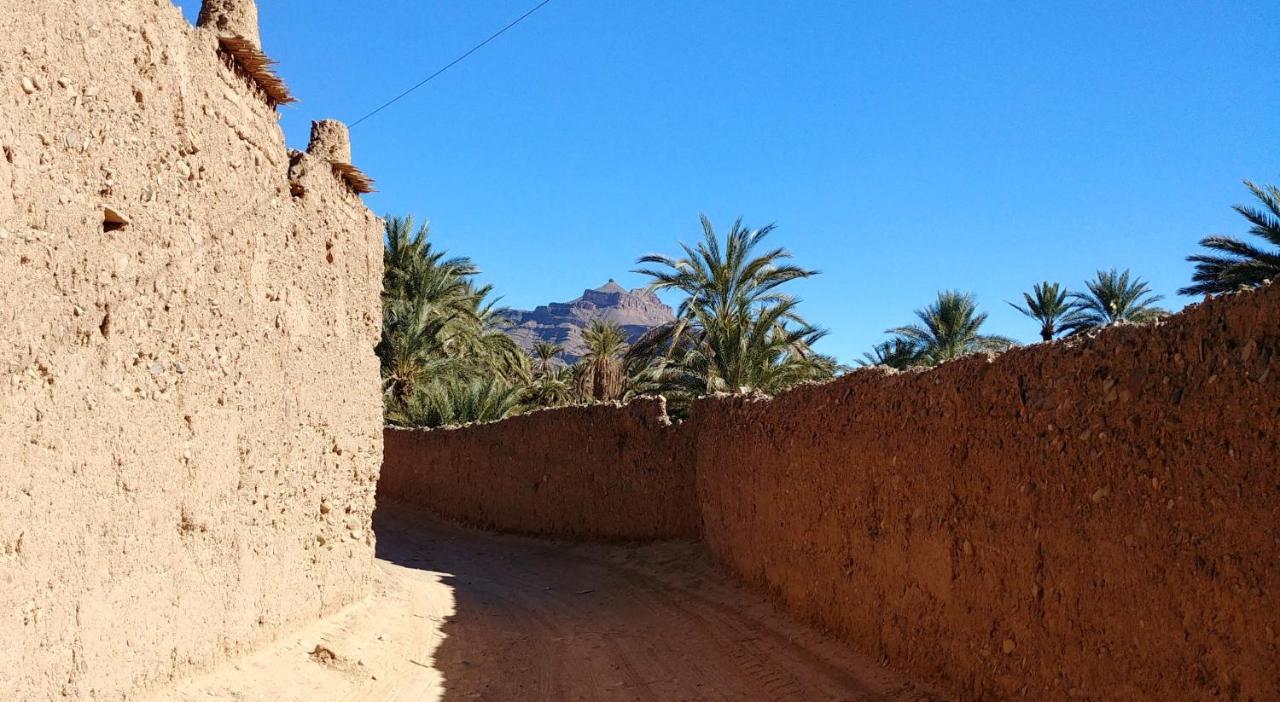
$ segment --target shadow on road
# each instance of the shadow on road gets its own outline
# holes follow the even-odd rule
[[[576,544],[493,534],[447,524],[425,513],[396,506],[379,506],[374,516],[378,558],[404,567],[437,574],[453,591],[454,610],[442,624],[444,639],[431,659],[414,662],[440,671],[447,700],[777,700],[934,700],[940,697],[850,651],[846,646],[790,619],[761,597],[725,576],[694,543],[672,542],[624,545]]]

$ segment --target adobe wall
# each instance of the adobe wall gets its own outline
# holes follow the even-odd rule
[[[695,538],[699,534],[691,445],[668,421],[661,399],[640,399],[624,407],[609,405],[583,406],[534,412],[497,422],[454,429],[418,430],[387,428],[383,469],[378,489],[378,501],[408,503],[472,525],[513,532],[556,536],[618,539]]]
[[[974,356],[925,373],[858,372],[830,385],[802,388],[765,404],[715,399],[699,408],[696,457],[705,540],[711,551],[744,579],[768,589],[806,618],[831,627],[889,665],[946,684],[964,699],[1184,699],[1280,697],[1280,357],[1280,285],[1264,291],[1211,300],[1154,327],[1121,327],[1072,344],[1035,345],[1006,353],[993,362]]]
[[[523,531],[570,534],[560,526],[588,514],[654,514],[649,490],[626,491],[644,455],[674,449],[673,460],[693,460],[702,537],[710,550],[736,574],[890,666],[948,688],[962,699],[1274,699],[1280,696],[1280,341],[1280,285],[1197,305],[1156,327],[1121,327],[1081,340],[1020,348],[995,358],[970,357],[927,372],[859,371],[829,384],[801,387],[770,401],[717,397],[700,402],[684,425],[637,432],[625,409],[551,411],[470,429],[414,433],[416,446],[389,432],[384,480],[415,464],[396,484],[420,484],[421,503],[463,520]],[[605,461],[581,462],[575,446],[586,437],[625,435],[627,443]],[[555,486],[593,480],[540,503],[534,487],[543,476]],[[605,510],[597,511],[603,487],[614,490]],[[465,480],[462,497],[448,486]]]
[[[302,154],[291,163],[275,113],[218,59],[214,34],[190,26],[170,0],[0,0],[0,585],[0,699],[118,699],[243,650],[362,597],[370,577],[373,547],[369,526],[381,451],[381,408],[374,346],[378,335],[381,246],[379,222],[321,165]],[[128,220],[123,229],[104,224],[106,208]]]

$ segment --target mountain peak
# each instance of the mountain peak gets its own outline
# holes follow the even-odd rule
[[[594,292],[609,293],[623,293],[627,292],[625,288],[618,284],[614,279],[610,278],[606,284],[595,289]]]
[[[597,288],[585,290],[581,297],[565,302],[554,302],[539,306],[532,310],[504,309],[500,312],[513,324],[506,330],[524,349],[530,349],[536,341],[546,341],[562,345],[564,349],[561,361],[571,363],[587,351],[581,335],[593,320],[609,321],[621,327],[630,344],[650,329],[674,320],[673,310],[643,288],[629,292],[612,278],[607,283]]]

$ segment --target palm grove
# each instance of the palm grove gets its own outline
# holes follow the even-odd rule
[[[587,352],[572,366],[561,361],[561,347],[540,342],[527,354],[505,332],[508,323],[497,310],[491,288],[476,283],[477,267],[467,258],[451,257],[431,245],[427,226],[415,229],[412,219],[391,217],[385,223],[383,330],[376,351],[381,363],[386,419],[394,425],[429,427],[499,419],[515,413],[570,404],[627,400],[640,395],[663,395],[674,415],[681,416],[696,397],[717,393],[774,395],[800,383],[830,379],[847,369],[812,347],[827,332],[803,318],[787,284],[818,274],[792,262],[789,252],[770,241],[774,225],[753,229],[737,221],[721,236],[705,216],[701,221],[701,239],[675,255],[647,255],[638,261],[652,291],[670,291],[680,297],[674,322],[653,329],[630,346],[620,328],[597,320],[582,334]],[[1044,342],[1117,324],[1150,322],[1166,314],[1148,283],[1126,270],[1102,270],[1076,291],[1052,281],[1039,282],[1010,305],[1035,322]],[[1001,352],[1016,344],[1012,339],[985,331],[986,317],[972,294],[948,289],[916,312],[914,321],[886,331],[888,338],[863,356],[859,363],[897,368],[927,367],[977,352]],[[1200,243],[1204,250],[1187,258],[1196,265],[1192,284],[1178,292],[1185,294],[1218,294],[1256,286],[1280,276],[1280,188],[1244,183],[1258,204],[1234,206],[1261,244],[1226,236],[1207,236]]]

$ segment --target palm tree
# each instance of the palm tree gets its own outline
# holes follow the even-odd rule
[[[1187,260],[1196,263],[1193,285],[1180,289],[1178,293],[1188,295],[1230,292],[1240,288],[1257,286],[1268,280],[1280,280],[1280,189],[1273,185],[1260,187],[1246,180],[1245,185],[1262,204],[1260,209],[1235,204],[1234,209],[1251,224],[1249,233],[1261,238],[1276,248],[1270,251],[1259,248],[1244,241],[1229,236],[1210,236],[1201,240],[1200,245],[1215,252],[1189,256]]]
[[[506,332],[511,323],[496,310],[498,299],[488,300],[493,288],[488,285],[477,287],[468,279],[464,294],[456,301],[461,313],[451,353],[470,362],[478,369],[496,374],[512,383],[519,384],[529,381],[530,376],[530,358],[513,338]]]
[[[383,225],[386,242],[384,249],[384,281],[383,298],[416,298],[424,295],[438,299],[447,295],[454,286],[462,285],[468,277],[479,272],[470,259],[463,257],[446,258],[445,252],[434,250],[429,240],[429,224],[424,224],[415,231],[412,217],[392,217],[386,219]]]
[[[578,390],[584,397],[600,401],[616,400],[622,396],[624,389],[624,380],[622,355],[627,347],[625,334],[620,327],[612,322],[593,320],[582,336],[587,349],[579,362],[581,367],[578,379]]]
[[[412,219],[391,217],[385,223],[383,314],[382,338],[374,351],[380,359],[389,421],[394,416],[427,418],[445,416],[448,412],[423,409],[450,399],[464,400],[467,395],[441,390],[461,388],[478,379],[498,379],[511,388],[523,386],[529,379],[530,359],[504,331],[508,323],[495,310],[496,300],[490,300],[491,286],[477,286],[472,279],[479,271],[467,258],[447,258],[445,252],[433,249],[428,239],[429,231],[425,225],[414,231]]]
[[[1023,293],[1025,304],[1021,305],[1009,302],[1012,307],[1028,317],[1040,322],[1041,326],[1040,334],[1043,341],[1051,341],[1057,335],[1078,321],[1079,313],[1067,290],[1058,283],[1045,281],[1034,285],[1031,293]]]
[[[545,341],[535,341],[531,354],[535,364],[533,378],[526,388],[524,399],[527,408],[551,407],[563,405],[573,401],[576,395],[573,374],[570,368],[557,366],[556,359],[563,351],[563,346]]]
[[[895,337],[875,345],[871,351],[863,354],[863,359],[858,362],[863,366],[885,366],[901,370],[920,364],[921,355],[919,346],[911,340],[901,337]]]
[[[458,373],[459,362],[443,352],[447,342],[448,327],[453,320],[452,316],[433,314],[428,310],[429,302],[422,297],[415,300],[405,300],[384,304],[382,338],[374,350],[381,363],[384,391],[396,402],[403,404],[413,396],[417,388],[435,377]]]
[[[434,380],[423,387],[406,403],[387,402],[386,419],[394,425],[436,427],[502,419],[516,411],[520,407],[521,391],[500,378],[452,378]]]
[[[1122,272],[1112,269],[1107,271],[1098,271],[1095,279],[1086,283],[1087,292],[1072,292],[1070,296],[1077,308],[1077,315],[1065,329],[1072,335],[1120,323],[1142,323],[1152,321],[1169,313],[1154,304],[1164,298],[1151,292],[1148,282],[1136,277],[1131,278],[1129,269]]]
[[[811,345],[827,333],[807,323],[797,312],[798,300],[778,289],[784,284],[818,274],[785,261],[792,256],[784,248],[773,248],[757,255],[756,249],[775,228],[774,224],[752,230],[735,220],[722,245],[708,217],[701,216],[702,240],[695,246],[683,245],[683,258],[656,254],[641,257],[637,263],[657,265],[634,271],[652,278],[647,290],[676,290],[686,295],[677,308],[676,321],[650,331],[628,354],[628,365],[644,370],[632,374],[660,392],[674,396],[694,396],[715,392],[742,393],[756,391],[775,393],[799,382],[833,377],[838,367],[832,359],[814,353]]]
[[[527,388],[525,392],[525,404],[527,408],[552,407],[564,405],[573,401],[578,397],[572,367],[568,367],[556,372],[538,375]]]
[[[536,373],[540,378],[555,374],[555,359],[563,352],[563,346],[543,341],[538,341],[534,343],[533,352],[533,356],[537,364]]]
[[[656,391],[662,394],[680,394],[692,397],[715,392],[776,394],[797,383],[833,377],[839,368],[833,359],[813,351],[812,345],[826,333],[808,326],[792,326],[782,319],[793,312],[795,300],[758,309],[756,314],[729,325],[718,326],[701,317],[682,328],[679,321],[657,328],[640,340],[628,357],[629,364],[636,361],[657,384]],[[676,332],[683,332],[678,342],[674,339]]]
[[[987,314],[978,312],[975,299],[972,294],[955,291],[941,291],[935,302],[915,312],[920,323],[889,329],[888,333],[896,335],[917,346],[919,364],[934,365],[972,353],[986,351],[1003,351],[1015,345],[1014,341],[1006,337],[980,334],[980,328],[987,318]]]

